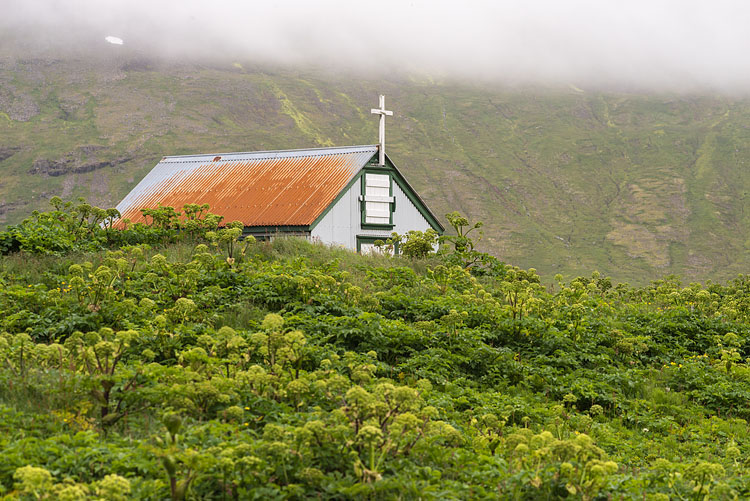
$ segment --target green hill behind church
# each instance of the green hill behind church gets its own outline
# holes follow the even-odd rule
[[[393,77],[332,76],[318,72],[254,67],[245,63],[175,65],[130,55],[111,60],[80,58],[18,58],[5,55],[0,62],[0,225],[16,223],[34,209],[46,209],[50,196],[85,197],[98,205],[114,206],[164,155],[195,153],[301,148],[328,145],[371,144],[377,142],[377,119],[370,114],[380,92],[386,95],[386,106],[396,112],[387,124],[387,151],[437,215],[456,210],[485,223],[481,248],[514,265],[536,267],[544,276],[589,274],[594,269],[619,281],[642,283],[673,272],[688,280],[724,280],[748,269],[750,262],[750,128],[750,100],[721,97],[606,93],[576,89],[513,89]]]

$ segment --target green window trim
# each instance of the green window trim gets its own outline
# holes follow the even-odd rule
[[[394,182],[393,173],[390,169],[373,167],[367,166],[362,172],[360,179],[360,188],[361,193],[360,202],[360,210],[361,218],[360,223],[362,229],[385,230],[391,230],[394,228],[393,217],[396,207],[395,198],[393,192],[393,184]],[[389,196],[391,200],[389,204],[389,224],[367,222],[366,200],[367,174],[374,174],[388,176],[389,188]]]

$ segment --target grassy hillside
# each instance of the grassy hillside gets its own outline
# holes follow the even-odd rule
[[[80,226],[80,214],[61,210],[22,240],[39,244],[33,250],[0,257],[0,498],[4,500],[249,499],[515,499],[730,500],[750,497],[749,429],[750,411],[750,281],[744,276],[722,285],[684,287],[669,279],[641,288],[617,286],[597,275],[543,287],[536,272],[501,266],[469,270],[451,264],[452,254],[419,260],[364,255],[289,238],[266,243],[232,241],[240,234],[226,228],[217,235],[146,228],[108,231],[95,224]],[[150,242],[156,246],[113,246],[112,237]],[[72,251],[40,255],[62,246]]]
[[[455,209],[485,223],[482,248],[515,265],[536,267],[545,275],[575,276],[596,269],[618,280],[639,283],[673,272],[687,279],[727,279],[750,266],[750,140],[750,101],[722,97],[618,94],[584,91],[576,88],[515,90],[375,75],[365,78],[259,67],[242,62],[211,65],[165,64],[124,52],[116,56],[84,58],[22,58],[5,56],[0,64],[0,224],[16,223],[32,208],[44,208],[51,195],[84,196],[101,205],[115,205],[163,155],[201,152],[296,148],[327,145],[369,144],[377,141],[377,119],[368,112],[382,92],[395,115],[388,125],[388,152],[439,216]]]

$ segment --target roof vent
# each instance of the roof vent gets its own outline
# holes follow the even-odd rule
[[[213,162],[215,162],[220,161],[222,157],[220,156],[216,156],[215,158],[214,156]]]

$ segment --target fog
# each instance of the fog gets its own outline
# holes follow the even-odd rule
[[[87,49],[134,52],[178,59],[210,58],[367,72],[371,78],[379,74],[424,74],[441,78],[521,84],[564,84],[583,88],[612,86],[642,89],[740,91],[750,88],[750,1],[641,0],[561,0],[493,1],[389,0],[370,2],[335,0],[305,1],[147,0],[0,0],[0,39],[30,52],[50,45],[84,54]],[[106,36],[123,38],[124,46],[107,45]]]

